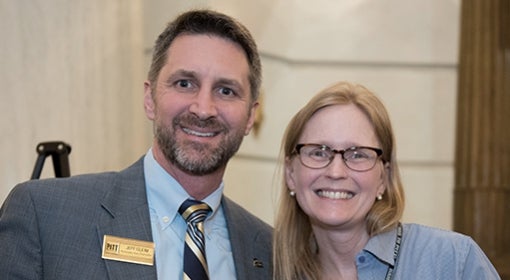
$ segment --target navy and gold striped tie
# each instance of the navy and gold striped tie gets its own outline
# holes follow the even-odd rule
[[[187,230],[185,239],[184,254],[184,280],[208,280],[209,276],[205,252],[205,243],[203,223],[208,214],[211,210],[208,205],[200,201],[188,199],[179,207],[179,212],[187,223]]]

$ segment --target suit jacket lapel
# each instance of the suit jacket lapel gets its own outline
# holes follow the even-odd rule
[[[272,267],[271,259],[266,260],[265,255],[260,255],[265,250],[260,250],[259,246],[267,246],[268,242],[260,239],[262,234],[254,229],[256,229],[247,218],[243,216],[246,210],[243,209],[233,201],[224,196],[222,202],[227,224],[236,271],[237,279],[250,280],[270,279],[267,277],[263,277],[264,273],[270,274]],[[266,248],[268,251],[272,248]]]
[[[110,235],[147,241],[152,241],[151,225],[146,193],[143,168],[143,160],[141,159],[127,169],[119,173],[115,181],[112,182],[112,186],[104,186],[111,189],[105,196],[100,206],[105,210],[101,216],[97,229],[98,235],[101,244],[103,244],[103,235]],[[151,266],[143,265],[111,260],[104,260],[110,279],[157,279],[155,263]]]

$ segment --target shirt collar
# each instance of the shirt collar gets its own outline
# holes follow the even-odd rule
[[[151,147],[144,158],[144,169],[148,200],[151,208],[156,212],[159,217],[167,216],[168,217],[174,217],[180,206],[186,199],[191,198],[182,186],[169,174],[164,170],[154,158]],[[220,205],[224,186],[223,180],[216,190],[202,201],[208,204],[212,208],[212,213],[208,218],[214,215]]]
[[[363,250],[369,252],[381,261],[393,266],[395,265],[394,256],[395,243],[397,235],[397,229],[395,228],[390,231],[378,234],[370,238],[368,242]]]

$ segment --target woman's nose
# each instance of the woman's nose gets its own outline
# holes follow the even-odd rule
[[[328,166],[326,168],[327,175],[333,178],[338,178],[345,177],[347,174],[349,168],[347,166],[341,154],[335,154],[332,160]]]

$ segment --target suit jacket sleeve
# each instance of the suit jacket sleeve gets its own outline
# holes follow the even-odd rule
[[[26,280],[35,279],[42,279],[42,267],[41,246],[39,240],[39,236],[35,210],[28,185],[19,185],[13,189],[5,201],[0,211],[0,275],[6,279],[22,279]]]

